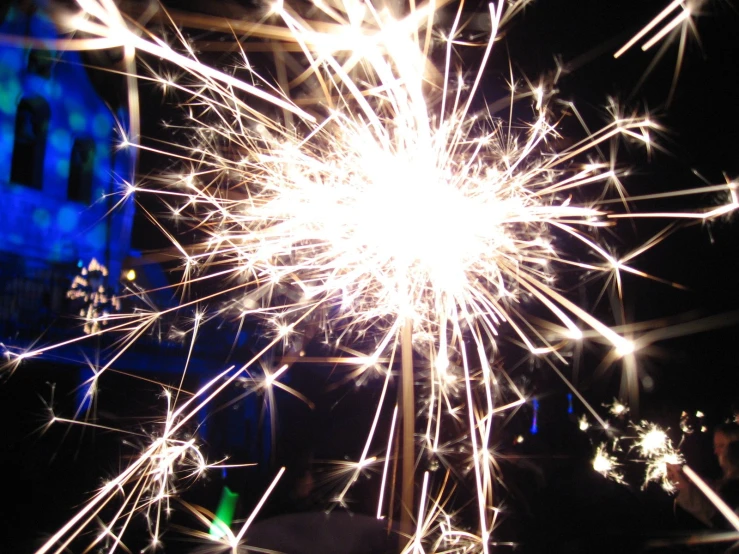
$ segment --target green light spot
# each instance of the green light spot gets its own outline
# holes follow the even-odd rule
[[[14,115],[17,107],[18,102],[21,92],[21,88],[18,79],[10,75],[0,75],[0,112],[10,115]]]
[[[239,494],[231,491],[228,487],[224,487],[222,493],[221,498],[212,523],[209,530],[209,535],[214,538],[219,539],[225,537],[232,523]]]

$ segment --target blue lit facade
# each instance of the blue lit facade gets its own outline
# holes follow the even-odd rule
[[[2,216],[0,220],[0,252],[47,264],[65,265],[96,258],[108,266],[112,280],[116,280],[121,273],[123,260],[129,253],[134,204],[129,199],[108,215],[109,210],[122,198],[118,193],[125,182],[131,182],[134,161],[131,149],[120,149],[119,122],[125,123],[127,115],[121,108],[115,115],[93,86],[78,52],[59,52],[41,47],[37,42],[35,47],[0,45],[0,193],[2,200]],[[1,35],[42,39],[58,38],[58,31],[50,19],[37,11],[23,10],[11,5],[0,25]]]
[[[13,5],[3,14],[0,6],[0,35],[33,39],[33,45],[0,43],[0,291],[0,347],[23,348],[42,336],[47,340],[80,336],[81,328],[65,296],[80,263],[86,266],[93,257],[109,269],[109,285],[115,287],[128,267],[125,259],[138,253],[130,251],[134,211],[133,198],[121,194],[134,178],[135,148],[121,148],[120,128],[126,124],[128,115],[123,107],[112,112],[110,99],[100,95],[109,93],[107,85],[96,89],[84,64],[90,61],[76,52],[54,50],[51,41],[60,35],[52,20],[41,12]],[[217,329],[204,328],[191,358],[184,342],[172,340],[167,333],[171,323],[168,319],[116,359],[116,368],[130,371],[179,376],[187,362],[188,372],[204,385],[218,368],[223,351],[218,341],[208,339]],[[204,408],[198,416],[199,436],[219,452],[238,453],[245,459],[269,462],[272,425],[261,396],[253,395],[235,399],[229,408],[213,415]],[[56,349],[53,354],[65,364],[78,367],[80,385],[76,390],[76,409],[88,409],[96,382],[94,373],[82,359],[98,359],[98,351],[108,338],[86,342]],[[166,289],[168,282],[160,265],[130,259],[137,274],[136,282],[145,288],[163,291],[149,295],[159,307],[171,307],[174,299]],[[250,333],[240,329],[236,348],[244,348]]]
[[[127,122],[127,112],[120,107],[116,114],[93,85],[79,53],[54,51],[52,41],[61,36],[49,17],[35,8],[22,8],[16,3],[0,11],[0,35],[31,39],[33,43],[0,43],[0,255],[0,331],[3,340],[42,331],[56,315],[65,311],[65,293],[79,260],[86,265],[93,257],[108,266],[113,286],[117,282],[129,253],[134,209],[132,198],[122,202],[120,192],[125,182],[132,182],[135,161],[133,149],[119,149],[120,138],[119,127]]]

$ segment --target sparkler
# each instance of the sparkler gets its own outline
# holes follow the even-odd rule
[[[609,453],[605,444],[602,444],[597,448],[595,456],[592,463],[593,469],[608,478],[620,483],[624,483],[624,474],[618,469],[619,463],[614,455]]]
[[[674,490],[674,485],[669,481],[667,471],[668,465],[675,465],[683,462],[683,458],[679,451],[673,447],[672,442],[664,430],[653,424],[642,422],[635,426],[639,437],[635,442],[635,446],[644,460],[646,460],[645,486],[650,482],[660,482],[663,488],[668,491]]]
[[[625,258],[614,256],[597,231],[625,217],[661,217],[703,221],[733,211],[739,204],[734,183],[714,187],[729,198],[721,207],[692,213],[639,213],[614,211],[626,195],[622,181],[626,170],[599,152],[622,139],[655,149],[660,125],[648,116],[629,115],[613,106],[611,122],[568,148],[557,150],[556,80],[523,87],[511,83],[508,120],[474,108],[486,66],[501,28],[528,2],[490,3],[491,32],[479,68],[469,81],[454,70],[453,53],[461,47],[462,3],[451,27],[439,36],[433,18],[444,2],[416,4],[405,15],[361,1],[314,2],[310,17],[281,2],[272,4],[262,23],[227,22],[228,28],[277,41],[278,85],[274,85],[252,68],[244,43],[240,68],[224,72],[201,62],[181,33],[179,49],[135,26],[110,1],[78,0],[82,12],[67,17],[67,24],[111,45],[160,58],[188,77],[173,79],[154,69],[149,78],[188,97],[190,145],[169,148],[189,169],[159,189],[145,184],[129,185],[126,194],[154,194],[171,204],[173,216],[191,215],[208,238],[198,245],[182,245],[168,233],[183,264],[183,290],[208,280],[229,284],[206,299],[184,299],[176,309],[196,308],[190,352],[205,319],[226,316],[237,303],[244,317],[262,317],[275,334],[253,359],[227,370],[185,399],[169,393],[164,429],[126,470],[103,489],[38,552],[61,551],[73,542],[120,490],[125,500],[92,547],[108,536],[116,547],[135,512],[146,513],[153,547],[160,541],[162,518],[172,501],[174,468],[184,459],[198,459],[193,476],[210,467],[192,441],[178,438],[187,422],[231,384],[242,381],[267,352],[281,345],[287,350],[304,325],[320,323],[331,346],[360,345],[368,351],[355,355],[355,379],[374,372],[384,378],[378,407],[360,459],[349,463],[349,473],[334,500],[340,505],[364,468],[380,461],[370,453],[381,442],[391,458],[392,438],[376,437],[381,411],[387,404],[398,347],[403,361],[403,496],[400,514],[418,514],[415,533],[411,528],[405,550],[418,553],[439,544],[457,551],[488,551],[498,512],[493,495],[497,467],[491,444],[496,417],[523,404],[527,399],[495,359],[503,328],[532,355],[564,360],[560,348],[591,333],[608,345],[610,361],[633,356],[638,345],[582,308],[556,287],[558,267],[598,273],[613,281],[621,295],[621,272],[640,273],[629,261],[663,239],[666,232]],[[456,530],[443,506],[454,486],[425,473],[419,504],[412,501],[415,447],[447,466],[453,464],[443,438],[459,427],[468,457],[464,474],[474,484],[479,524],[474,532]],[[121,334],[120,349],[98,376],[171,309],[117,315],[105,332]],[[513,105],[531,101],[533,118],[522,131],[513,124]],[[270,391],[290,367],[287,363],[263,379],[252,379],[253,391]],[[256,511],[240,531],[213,538],[236,552]],[[288,81],[286,53],[298,52],[300,71]],[[538,323],[527,315],[525,303],[535,303],[550,315]],[[413,390],[421,379],[426,392],[417,422]],[[227,307],[206,313],[200,308],[217,297],[227,298]],[[66,40],[65,48],[90,48],[99,43]],[[611,462],[603,452],[597,466],[613,475]],[[430,60],[433,50],[444,54],[442,70]],[[568,253],[563,242],[573,242],[588,253]],[[17,355],[18,360],[54,348],[47,347]],[[388,463],[384,463],[382,486],[387,487]],[[137,136],[126,136],[126,145],[137,145]],[[642,447],[653,448],[647,433]],[[565,107],[580,117],[573,104]]]
[[[610,447],[604,443],[597,447],[592,463],[593,469],[609,479],[621,484],[626,483],[623,467],[630,461],[645,464],[643,489],[651,482],[659,483],[664,490],[670,493],[678,492],[678,486],[672,479],[688,479],[728,522],[732,526],[739,532],[739,518],[732,508],[687,464],[679,448],[675,447],[666,430],[651,422],[642,421],[630,426],[636,435],[620,430],[619,436]],[[694,433],[693,428],[688,422],[690,416],[683,411],[680,418],[680,426],[683,436]],[[736,539],[733,535],[724,535],[720,533],[714,533],[704,538],[708,542],[718,542]],[[624,409],[612,414],[620,418],[629,408],[615,400],[614,405],[619,405]],[[700,421],[705,415],[698,410],[694,416]],[[582,431],[588,430],[581,426]],[[706,432],[703,427],[700,432]]]
[[[629,407],[618,399],[608,406],[610,414],[616,418],[621,425],[605,424],[600,431],[608,434],[612,439],[607,443],[601,443],[596,449],[592,464],[593,469],[605,477],[622,484],[627,483],[623,468],[629,462],[635,462],[644,465],[643,489],[651,482],[659,483],[668,493],[675,491],[674,484],[670,481],[667,469],[669,465],[678,465],[683,463],[684,459],[678,448],[674,446],[667,430],[652,422],[644,421],[627,423],[626,416],[629,412]],[[594,431],[583,416],[579,421],[579,429],[587,433]]]

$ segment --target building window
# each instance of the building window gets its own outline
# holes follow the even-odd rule
[[[14,144],[11,169],[11,182],[39,189],[43,187],[42,179],[46,137],[49,119],[49,106],[42,98],[23,98],[18,106],[16,114]]]
[[[71,200],[89,204],[91,200],[95,152],[95,143],[90,139],[75,139],[71,154],[67,198]]]
[[[35,74],[47,78],[51,76],[52,65],[54,60],[50,51],[46,50],[33,49],[29,52],[28,67],[29,73]]]

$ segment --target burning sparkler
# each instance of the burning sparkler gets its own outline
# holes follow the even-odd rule
[[[605,444],[601,444],[597,449],[592,464],[593,469],[608,478],[620,483],[624,483],[624,475],[619,469],[620,464],[615,456],[609,453]]]
[[[676,493],[685,494],[686,483],[696,490],[693,494],[703,495],[709,514],[715,511],[725,518],[730,525],[739,531],[739,518],[730,505],[687,464],[679,448],[674,446],[667,430],[651,422],[643,421],[629,424],[630,430],[610,428],[609,433],[619,435],[609,444],[600,444],[596,449],[592,464],[593,469],[609,479],[621,484],[627,484],[623,468],[630,463],[645,465],[642,489],[653,483],[658,483],[667,493]],[[687,412],[682,412],[680,419],[680,428],[683,434],[679,442],[682,443],[686,435],[692,434],[695,430],[686,422],[690,417]],[[735,540],[734,535],[724,535],[717,533],[705,539],[717,542]],[[701,511],[692,511],[694,515],[711,527],[710,515]],[[704,416],[703,412],[697,411],[694,418],[701,420]]]
[[[645,466],[643,488],[651,482],[659,483],[667,492],[674,492],[674,484],[670,481],[667,469],[669,465],[679,465],[685,461],[678,448],[674,446],[667,430],[652,422],[642,421],[637,423],[629,422],[626,418],[630,407],[617,399],[611,404],[607,406],[611,415],[617,418],[615,426],[610,422],[601,429],[593,429],[588,425],[583,425],[584,418],[580,420],[579,429],[584,432],[607,433],[611,438],[608,443],[602,443],[597,447],[592,467],[604,476],[620,483],[626,483],[623,467],[631,461]]]
[[[416,553],[449,542],[488,553],[498,512],[493,495],[497,465],[490,443],[497,415],[522,405],[527,399],[494,358],[504,326],[531,355],[562,359],[561,346],[592,332],[609,345],[611,360],[632,356],[638,345],[594,317],[557,288],[557,268],[575,268],[612,278],[621,293],[621,272],[641,273],[629,265],[632,258],[662,240],[664,234],[626,258],[613,255],[597,231],[625,217],[664,217],[703,221],[732,211],[739,205],[734,183],[719,187],[729,199],[720,208],[692,213],[638,214],[614,211],[626,195],[622,182],[625,171],[614,160],[600,154],[602,147],[627,139],[653,149],[660,125],[648,116],[629,115],[614,106],[610,123],[566,149],[556,150],[558,106],[553,95],[557,79],[523,88],[511,83],[507,121],[475,108],[485,66],[501,28],[527,1],[491,3],[489,13],[492,30],[479,68],[468,81],[453,66],[454,49],[461,48],[462,6],[440,39],[433,18],[444,2],[415,5],[405,15],[364,1],[314,2],[310,17],[281,2],[274,3],[262,23],[227,22],[227,28],[276,41],[280,62],[276,87],[255,71],[244,49],[240,68],[223,72],[200,62],[182,34],[178,48],[141,30],[107,1],[78,0],[82,10],[66,19],[67,24],[96,38],[64,42],[68,48],[124,45],[129,61],[136,52],[160,58],[187,76],[176,80],[155,69],[151,79],[188,97],[190,145],[170,148],[189,168],[160,189],[143,184],[130,185],[127,194],[154,194],[170,203],[173,215],[190,214],[208,238],[198,245],[183,245],[169,235],[183,262],[183,289],[209,279],[229,285],[205,299],[185,300],[175,309],[194,308],[192,346],[205,319],[226,315],[237,302],[244,316],[264,318],[274,331],[272,340],[250,361],[227,370],[185,399],[169,394],[164,430],[125,471],[98,494],[38,552],[60,551],[77,539],[116,493],[126,498],[103,532],[118,545],[135,511],[146,512],[153,546],[159,543],[161,518],[173,496],[171,481],[175,465],[196,458],[198,473],[208,467],[191,440],[177,438],[188,421],[232,383],[240,382],[267,351],[290,342],[307,323],[320,322],[332,347],[357,343],[370,350],[356,357],[355,378],[372,371],[384,379],[381,397],[359,460],[352,461],[335,501],[340,504],[364,468],[381,461],[370,454],[380,441],[386,449],[378,515],[394,515],[383,507],[389,460],[400,453],[393,451],[394,416],[389,438],[377,436],[381,412],[388,403],[395,359],[403,357],[403,394],[413,392],[415,379],[425,380],[420,421],[413,396],[403,396],[404,462],[412,475],[416,432],[424,453],[446,465],[445,442],[448,429],[462,427],[469,479],[474,483],[479,523],[474,533],[455,530],[443,504],[452,486],[425,473],[418,504],[404,493],[400,512],[418,515],[405,550]],[[106,331],[122,335],[121,349],[104,370],[167,312],[144,311],[118,316]],[[530,100],[534,117],[522,131],[512,121],[513,105]],[[220,528],[219,541],[236,551],[254,514],[237,534]],[[290,367],[287,363],[254,384],[254,390],[270,390]],[[289,81],[284,57],[289,50],[301,54],[302,69]],[[535,326],[523,304],[535,303],[550,316]],[[228,295],[228,308],[205,315],[204,302]],[[614,476],[614,462],[602,451],[596,459],[598,470]],[[433,50],[444,54],[441,71],[431,62]],[[585,253],[569,253],[564,242],[576,243]],[[649,432],[643,438],[643,449],[654,450]],[[51,346],[18,357],[40,354]]]

